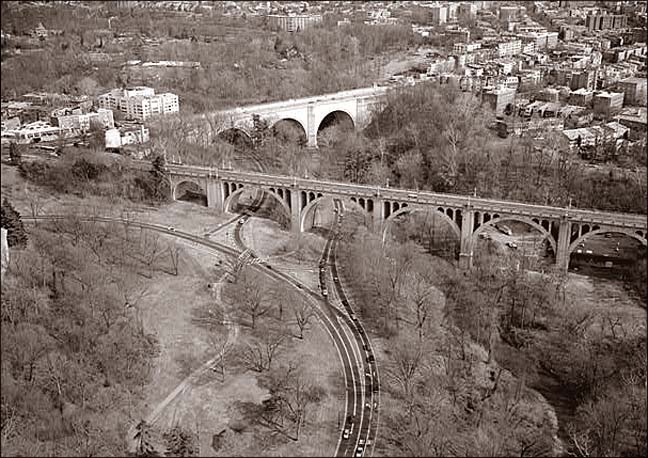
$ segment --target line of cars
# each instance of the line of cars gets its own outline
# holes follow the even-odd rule
[[[362,407],[366,413],[360,426],[358,441],[353,450],[354,456],[359,457],[363,456],[367,446],[371,445],[371,437],[372,427],[377,428],[377,417],[371,412],[377,412],[379,405],[378,401],[379,391],[379,381],[375,357],[371,350],[371,346],[361,323],[351,307],[340,281],[337,270],[335,250],[337,243],[337,238],[342,227],[342,208],[340,199],[335,199],[334,202],[337,219],[337,229],[335,233],[332,248],[330,252],[331,262],[331,271],[334,285],[343,306],[356,332],[355,336],[364,356],[363,366],[366,398]],[[352,437],[355,427],[355,419],[352,415],[347,417],[343,434],[343,439],[348,440]]]

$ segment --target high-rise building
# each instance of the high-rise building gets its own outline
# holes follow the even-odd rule
[[[624,29],[628,27],[628,19],[626,15],[620,14],[613,15],[611,14],[602,14],[599,13],[586,16],[585,26],[590,31],[614,29]]]

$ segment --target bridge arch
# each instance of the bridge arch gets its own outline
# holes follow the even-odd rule
[[[278,202],[284,210],[286,215],[289,220],[291,216],[291,211],[286,201],[282,200],[276,193],[272,192],[269,188],[261,186],[253,185],[245,185],[240,187],[235,191],[230,194],[225,200],[223,204],[223,212],[230,212],[230,207],[234,199],[238,197],[241,193],[248,189],[255,190],[262,190],[265,195],[269,195]]]
[[[303,123],[295,118],[289,117],[283,117],[273,122],[270,128],[275,137],[284,136],[283,140],[290,140],[299,144],[305,144],[308,138],[307,129]],[[291,128],[298,130],[298,139],[293,138],[292,134],[285,131]]]
[[[358,210],[364,217],[364,223],[367,227],[368,219],[368,213],[357,201],[347,198],[328,196],[323,195],[323,196],[318,197],[307,204],[303,209],[301,213],[300,222],[300,232],[305,232],[306,228],[306,222],[310,214],[318,204],[324,200],[329,199],[332,201],[336,199],[343,201],[345,208],[352,207]]]
[[[353,116],[347,111],[343,109],[335,109],[325,115],[317,125],[317,135],[323,130],[336,124],[341,125],[348,128],[351,130],[355,129],[356,123]]]
[[[461,230],[457,223],[444,212],[439,209],[430,207],[412,206],[408,205],[402,207],[390,215],[384,222],[382,233],[382,241],[385,242],[390,231],[392,222],[399,216],[406,213],[410,213],[430,211],[437,215],[441,216],[443,220],[449,223],[452,230],[456,235],[458,240],[461,240]]]
[[[184,187],[188,188],[193,187],[194,189],[198,188],[206,197],[206,188],[198,181],[190,178],[186,178],[182,177],[184,178],[179,179],[176,184],[172,186],[172,200],[175,201],[182,196],[177,193]]]
[[[588,232],[583,234],[571,243],[568,250],[568,256],[570,256],[582,242],[595,235],[603,234],[608,233],[613,233],[622,234],[634,239],[640,242],[643,246],[648,246],[648,242],[645,236],[638,234],[639,231],[634,231],[630,229],[611,228],[607,229],[600,229],[600,228]]]
[[[230,127],[232,128],[227,128],[220,131],[217,136],[220,139],[237,147],[241,145],[244,145],[248,147],[252,146],[253,142],[251,134],[245,129],[241,127]]]
[[[553,250],[553,253],[557,253],[557,245],[553,235],[540,224],[525,216],[508,215],[504,216],[496,215],[493,218],[483,223],[475,230],[471,236],[471,246],[477,238],[480,233],[488,227],[494,226],[500,222],[511,221],[521,222],[526,224],[537,230],[547,238]]]

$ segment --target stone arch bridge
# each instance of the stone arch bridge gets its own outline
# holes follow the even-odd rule
[[[392,222],[401,214],[432,209],[450,225],[460,244],[460,266],[471,267],[475,242],[482,231],[501,222],[514,221],[525,223],[541,232],[545,237],[555,254],[557,264],[566,270],[571,255],[581,242],[594,235],[604,233],[622,233],[646,245],[647,219],[644,215],[603,212],[591,210],[571,209],[446,194],[334,182],[258,173],[223,170],[194,166],[169,165],[167,168],[174,200],[178,187],[189,185],[200,188],[207,197],[207,206],[221,211],[229,211],[233,203],[244,189],[259,189],[278,202],[289,218],[291,230],[297,232],[307,230],[308,220],[317,204],[327,198],[339,198],[361,210],[369,227],[376,231],[388,232]]]
[[[362,129],[369,124],[374,107],[380,104],[389,89],[385,87],[374,86],[374,87],[358,89],[323,95],[248,106],[204,114],[197,115],[189,121],[196,126],[197,132],[209,131],[218,135],[226,133],[236,134],[241,133],[246,138],[251,141],[253,130],[253,115],[259,115],[271,128],[281,121],[289,122],[301,129],[309,147],[317,147],[317,135],[320,129],[333,119],[347,120],[356,128]],[[204,128],[211,125],[210,129]]]

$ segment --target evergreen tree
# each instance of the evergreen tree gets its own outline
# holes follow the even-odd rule
[[[167,199],[169,195],[167,173],[165,169],[166,165],[164,157],[158,154],[152,161],[152,168],[149,173],[150,173],[152,185],[152,197],[156,200],[162,201]]]
[[[159,453],[156,451],[151,442],[151,436],[150,427],[145,420],[141,420],[139,424],[136,427],[136,433],[134,437],[137,443],[135,452],[136,456],[141,457],[159,456]]]
[[[7,236],[7,240],[9,247],[15,247],[24,248],[29,240],[19,213],[14,208],[5,196],[0,207],[0,226],[4,228],[8,231]]]
[[[196,456],[198,453],[198,449],[193,433],[183,430],[178,424],[163,435],[167,447],[166,456],[172,456],[185,457]]]
[[[268,138],[271,134],[270,128],[267,120],[263,119],[257,114],[252,114],[253,122],[253,126],[252,139],[254,147],[257,148],[263,146]]]

